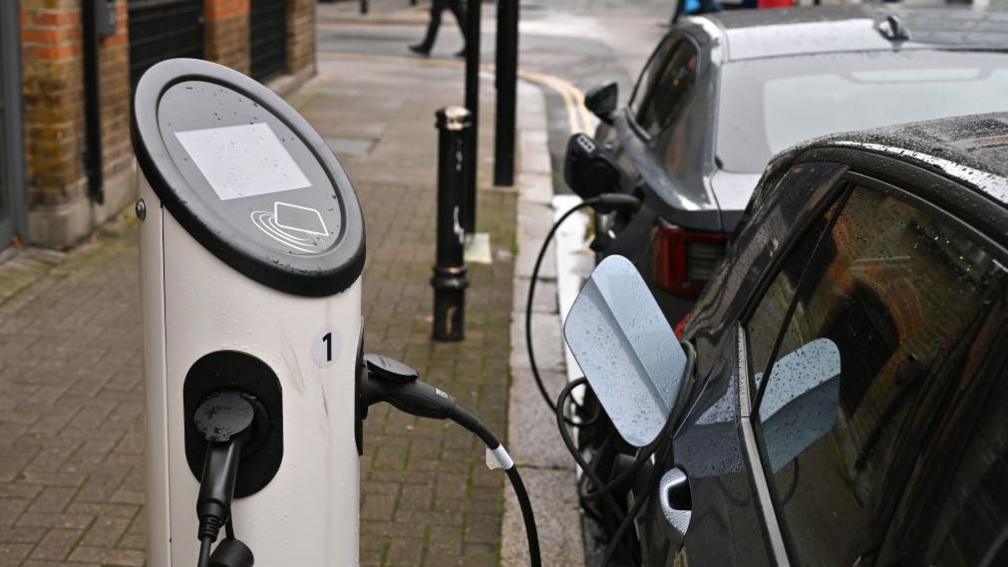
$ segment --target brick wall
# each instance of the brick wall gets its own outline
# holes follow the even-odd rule
[[[245,73],[249,73],[250,63],[249,40],[249,26],[250,0],[205,0],[206,50],[207,59],[217,62]]]
[[[126,0],[116,0],[117,24],[115,34],[101,40],[101,124],[105,205],[92,205],[87,196],[87,180],[83,156],[87,148],[84,99],[84,50],[80,0],[23,0],[21,5],[23,85],[26,142],[28,233],[21,236],[32,243],[55,247],[64,247],[80,239],[128,202],[135,190],[135,179],[129,133],[128,30]]]
[[[118,24],[114,35],[101,39],[101,114],[104,205],[93,203],[87,195],[87,178],[83,157],[86,147],[83,33],[81,15],[82,0],[21,0],[22,51],[28,220],[28,234],[19,236],[32,243],[61,249],[75,243],[136,198],[136,168],[130,141],[130,99],[128,13],[127,0],[115,0]],[[204,0],[206,58],[248,73],[250,64],[249,41],[250,0]],[[315,73],[314,0],[287,0],[288,20],[287,71],[302,81]]]
[[[313,73],[315,66],[316,38],[315,13],[315,0],[287,0],[287,69],[290,74]]]
[[[84,97],[81,28],[79,0],[22,0],[22,87],[24,107],[26,162],[29,207],[61,205],[72,200],[85,192],[83,165],[80,157],[84,149],[84,107],[79,103]]]
[[[131,87],[129,69],[128,13],[127,0],[116,0],[116,18],[117,24],[115,34],[101,40],[101,120],[104,181],[104,192],[109,211],[103,211],[102,217],[94,220],[102,223],[109,214],[113,214],[135,196],[134,158],[130,134]]]

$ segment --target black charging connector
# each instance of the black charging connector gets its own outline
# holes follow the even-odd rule
[[[381,355],[367,354],[364,358],[364,367],[367,373],[367,379],[362,382],[363,394],[367,405],[386,401],[404,413],[434,419],[450,419],[456,408],[456,400],[444,392],[419,380],[419,373],[403,363]]]
[[[419,380],[419,373],[404,363],[381,355],[367,354],[363,358],[359,382],[361,390],[361,401],[365,407],[381,402],[385,402],[408,414],[435,419],[449,419],[478,436],[485,444],[499,465],[504,469],[513,488],[521,510],[527,534],[531,566],[541,567],[541,560],[536,523],[530,500],[520,475],[512,459],[499,441],[478,419],[456,403],[454,398],[442,391]]]
[[[197,408],[192,417],[197,429],[205,437],[207,445],[196,508],[199,524],[197,536],[201,543],[198,567],[252,567],[254,559],[248,547],[234,538],[232,530],[211,557],[210,549],[217,538],[221,527],[230,521],[233,495],[243,448],[249,443],[256,415],[255,402],[242,393],[230,390],[215,393],[207,397]]]

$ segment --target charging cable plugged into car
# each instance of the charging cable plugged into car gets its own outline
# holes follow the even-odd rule
[[[612,525],[601,565],[607,567],[619,556],[634,556],[634,545],[624,545],[626,533],[649,499],[657,478],[652,459],[675,425],[684,391],[691,387],[696,353],[689,342],[680,343],[635,267],[621,255],[607,258],[598,265],[571,308],[564,326],[564,335],[585,376],[568,383],[554,403],[539,373],[532,337],[532,309],[537,280],[547,250],[560,225],[576,212],[591,207],[599,216],[614,213],[624,219],[634,216],[643,204],[638,196],[618,192],[623,174],[614,158],[585,134],[576,134],[569,139],[565,167],[565,182],[584,200],[559,216],[542,243],[532,271],[526,305],[525,340],[532,374],[543,400],[554,413],[563,442],[581,470],[578,490],[582,509],[595,519]],[[585,458],[585,449],[575,441],[573,431],[586,428],[613,430],[623,439],[616,441],[609,432],[592,459]],[[591,247],[596,252],[603,252],[610,240],[597,233]],[[581,386],[589,389],[580,405],[574,402],[574,391]],[[631,504],[625,499],[633,494]]]
[[[617,213],[631,215],[641,208],[642,202],[635,196],[612,191],[619,188],[620,178],[619,169],[611,155],[599,146],[587,135],[579,133],[569,138],[564,171],[565,181],[583,200],[566,211],[555,221],[543,241],[536,258],[530,280],[525,310],[525,342],[533,378],[543,400],[551,410],[556,411],[557,407],[544,385],[536,360],[532,337],[532,311],[538,277],[548,248],[560,226],[575,213],[589,207],[599,214]]]
[[[527,298],[525,316],[525,342],[533,378],[544,401],[551,410],[555,411],[556,407],[545,387],[538,368],[532,338],[532,310],[538,277],[547,250],[559,227],[571,216],[582,209],[590,207],[596,210],[605,212],[618,211],[631,213],[640,207],[641,201],[634,196],[618,193],[604,193],[587,199],[569,209],[561,215],[549,230],[537,255],[531,276]]]

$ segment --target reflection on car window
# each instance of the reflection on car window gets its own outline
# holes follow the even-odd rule
[[[851,565],[878,547],[879,525],[885,525],[888,504],[900,494],[893,486],[896,461],[916,457],[897,453],[905,422],[915,412],[936,411],[923,406],[920,395],[939,372],[948,372],[948,354],[959,342],[968,340],[966,330],[978,316],[984,294],[1002,275],[982,244],[937,214],[918,209],[883,192],[854,187],[839,216],[821,239],[792,296],[791,316],[781,329],[747,327],[750,336],[773,335],[776,339],[762,376],[768,376],[757,410],[759,438],[782,522],[800,563],[810,565]],[[768,295],[763,301],[780,302],[780,298]]]
[[[766,455],[770,469],[776,473],[834,428],[839,400],[839,380],[841,373],[840,353],[836,343],[827,338],[820,338],[812,341],[776,361],[759,409],[764,438],[775,440],[766,444]],[[799,422],[802,427],[795,427]]]
[[[683,39],[678,41],[672,49],[670,55],[666,57],[659,71],[652,74],[651,81],[636,116],[636,123],[650,136],[654,136],[669,126],[678,115],[696,78],[698,63],[698,52],[692,42]]]

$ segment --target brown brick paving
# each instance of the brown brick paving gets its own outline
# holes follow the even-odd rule
[[[369,229],[398,235],[372,247],[365,277],[366,349],[399,357],[418,368],[428,381],[449,392],[497,432],[506,432],[511,265],[510,261],[470,268],[472,290],[467,301],[467,340],[462,343],[433,343],[429,340],[431,299],[430,286],[433,214],[430,207],[418,208],[395,204],[413,202],[432,189],[421,186],[372,185],[361,191]],[[410,417],[383,406],[373,407],[367,421],[362,474],[364,478],[362,508],[362,565],[497,565],[502,510],[502,474],[486,469],[480,442],[451,424]],[[512,241],[514,195],[484,191],[479,217],[496,242]]]
[[[17,290],[0,305],[0,565],[142,565],[145,544],[142,508],[144,492],[142,354],[139,333],[137,261],[133,226],[122,220],[42,274],[37,270],[9,284]],[[24,265],[22,258],[15,258],[13,265]],[[10,275],[6,264],[0,270]],[[29,276],[30,285],[20,285]]]
[[[0,566],[142,566],[145,546],[143,392],[135,221],[125,216],[64,259],[29,252],[0,267]],[[366,349],[402,358],[419,369],[426,380],[451,393],[503,438],[506,430],[512,262],[509,255],[514,239],[515,194],[491,190],[480,191],[479,230],[491,232],[497,259],[492,266],[471,266],[465,343],[435,344],[429,340],[432,296],[429,285],[434,243],[434,109],[461,100],[461,93],[437,85],[462,83],[457,68],[416,69],[387,61],[378,65],[331,61],[322,65],[322,75],[294,98],[324,136],[360,138],[360,123],[382,134],[368,153],[344,159],[358,188],[367,218],[368,257],[365,274]],[[504,476],[486,469],[480,442],[451,424],[419,419],[379,406],[371,408],[365,431],[365,454],[362,460],[361,564],[365,566],[493,566],[498,564]],[[353,88],[343,88],[340,76],[354,76]],[[482,113],[488,125],[491,118],[489,108]]]

